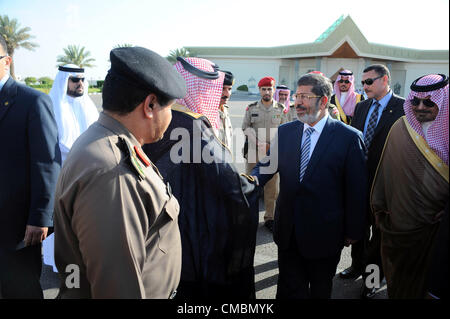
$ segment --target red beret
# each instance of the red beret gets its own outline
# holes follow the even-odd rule
[[[312,71],[308,73],[311,74],[317,74],[321,75],[325,77],[325,76],[322,72],[318,71]]]
[[[264,87],[275,86],[275,79],[272,77],[268,76],[261,79],[258,84],[258,87]]]

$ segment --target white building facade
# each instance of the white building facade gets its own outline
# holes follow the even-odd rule
[[[355,76],[355,86],[357,90],[362,90],[361,82],[363,70],[369,65],[378,63],[386,65],[391,73],[391,87],[395,93],[405,97],[410,91],[409,86],[418,77],[432,73],[442,73],[448,75],[449,67],[449,50],[420,50],[370,43],[365,38],[350,16],[344,17],[342,16],[314,42],[310,43],[276,47],[259,48],[251,47],[184,47],[197,56],[210,60],[219,65],[220,69],[231,71],[234,75],[236,80],[234,88],[244,85],[248,86],[250,92],[257,93],[257,83],[263,76],[271,76],[275,78],[277,83],[287,85],[292,90],[296,90],[296,82],[300,76],[314,70],[322,72],[334,82],[339,71],[343,69],[352,70]]]

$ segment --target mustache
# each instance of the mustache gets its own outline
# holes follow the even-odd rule
[[[306,107],[305,107],[301,105],[296,105],[295,108],[297,109],[306,110]]]
[[[428,111],[424,111],[418,110],[413,112],[415,112],[416,113],[429,114],[432,112]]]

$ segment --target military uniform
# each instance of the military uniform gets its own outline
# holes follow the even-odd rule
[[[264,106],[261,101],[262,100],[250,104],[247,108],[242,126],[242,130],[245,132],[248,128],[253,128],[255,131],[256,137],[259,142],[269,143],[276,134],[278,126],[289,121],[286,113],[284,113],[284,105],[272,100],[272,106],[268,107]],[[264,199],[266,212],[264,218],[265,221],[274,219],[275,203],[279,190],[279,176],[277,173],[266,185],[264,188]],[[251,139],[248,139],[248,151],[246,167],[247,174],[249,174],[260,159],[258,154],[257,147]],[[262,128],[263,132],[259,132]]]
[[[341,121],[340,113],[339,113],[338,109],[335,104],[329,103],[328,104],[328,111],[330,116],[334,119]]]
[[[220,123],[219,132],[219,140],[225,145],[232,151],[232,138],[233,134],[232,130],[233,130],[228,110],[229,106],[225,104],[223,106],[223,111],[219,108]]]
[[[288,122],[289,122],[293,121],[297,119],[297,115],[295,105],[293,104],[289,106],[291,107],[290,108],[287,114]]]
[[[62,278],[62,284],[59,297],[64,298],[170,298],[179,284],[181,269],[181,241],[178,226],[179,205],[154,165],[145,155],[135,137],[118,121],[102,112],[99,118],[74,144],[59,177],[55,198],[55,261]],[[71,272],[65,273],[68,265],[79,266],[80,282],[79,288],[66,287]]]

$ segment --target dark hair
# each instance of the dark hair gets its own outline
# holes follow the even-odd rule
[[[108,74],[105,79],[102,92],[102,106],[105,110],[124,115],[133,111],[139,104],[143,102],[148,95],[152,93],[156,95],[157,100],[161,107],[167,106],[172,99],[171,97],[159,93],[141,90],[129,84],[119,80],[110,74]]]
[[[391,78],[389,69],[384,65],[382,64],[373,64],[364,69],[363,72],[364,73],[372,71],[374,71],[379,75],[377,76],[382,76],[387,75],[388,79],[388,84],[390,84],[390,82]]]
[[[301,77],[300,78],[297,83],[297,86],[312,86],[312,92],[317,95],[320,96],[325,96],[328,98],[328,102],[330,101],[333,89],[331,82],[329,79],[321,75],[317,74],[306,74]]]
[[[8,55],[7,46],[6,42],[3,36],[0,33],[0,46],[1,48],[4,52],[4,54]]]

